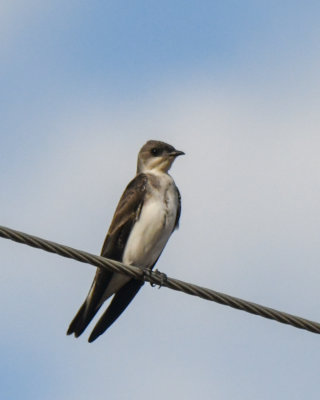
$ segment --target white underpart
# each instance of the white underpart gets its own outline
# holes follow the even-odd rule
[[[154,173],[160,180],[160,186],[158,190],[154,188],[151,192],[147,194],[141,212],[140,217],[134,225],[127,242],[124,253],[122,262],[127,265],[132,265],[143,268],[151,267],[157,260],[165,246],[174,228],[177,214],[178,200],[178,196],[173,179],[168,174],[161,172]],[[104,300],[116,292],[132,278],[119,274],[114,274],[104,295]]]

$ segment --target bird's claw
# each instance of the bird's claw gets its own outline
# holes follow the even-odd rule
[[[153,287],[156,285],[150,281],[151,277],[151,270],[148,268],[144,268],[143,271],[144,279],[145,277],[149,278],[149,282],[151,287]]]
[[[167,280],[167,275],[164,273],[163,273],[156,269],[154,272],[158,275],[160,279],[160,283],[158,289],[160,289],[164,284]]]
[[[167,280],[167,275],[163,273],[156,269],[154,272],[154,274],[158,276],[160,278],[159,289],[162,287]],[[150,269],[146,268],[143,270],[144,277],[147,277],[151,286],[151,287],[155,287],[157,285],[151,281],[151,279],[152,273]]]

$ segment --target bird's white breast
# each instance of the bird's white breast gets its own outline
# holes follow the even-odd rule
[[[143,206],[139,218],[135,224],[129,237],[124,251],[123,260],[124,263],[142,267],[150,267],[156,262],[167,242],[174,228],[177,214],[178,200],[178,193],[172,178],[168,174],[162,173],[155,175],[157,185],[148,184],[147,192]]]

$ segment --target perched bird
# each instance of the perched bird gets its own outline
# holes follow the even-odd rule
[[[163,250],[171,234],[178,226],[181,210],[181,199],[178,189],[168,171],[177,156],[185,154],[172,146],[161,141],[149,140],[141,149],[138,155],[137,170],[136,176],[127,186],[118,204],[102,248],[101,256],[112,259],[147,270],[152,270]],[[125,309],[140,289],[144,282],[119,273],[111,272],[98,268],[87,297],[69,326],[67,334],[74,334],[76,338],[81,335],[105,301],[113,295],[113,299],[110,304],[95,326],[88,340],[92,342],[109,328]]]

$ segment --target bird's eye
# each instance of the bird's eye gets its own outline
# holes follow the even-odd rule
[[[160,150],[157,148],[152,148],[151,150],[151,154],[154,156],[158,156],[160,154]]]

